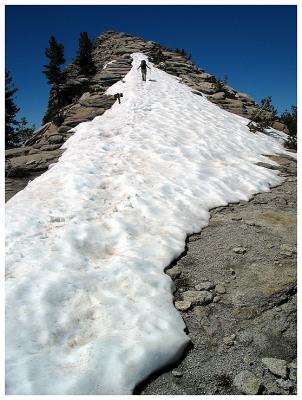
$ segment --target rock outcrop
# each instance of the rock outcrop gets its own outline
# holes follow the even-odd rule
[[[103,114],[115,101],[114,97],[105,94],[108,87],[120,80],[128,73],[131,68],[132,59],[130,55],[134,52],[143,52],[159,68],[180,78],[181,82],[189,86],[196,95],[206,96],[211,101],[220,107],[238,115],[249,117],[255,109],[255,101],[248,95],[237,91],[196,66],[183,55],[157,43],[124,33],[109,31],[104,33],[96,39],[92,56],[95,67],[95,74],[89,77],[81,75],[76,62],[67,65],[65,69],[65,83],[60,85],[63,101],[63,107],[62,120],[58,126],[51,122],[47,123],[36,131],[31,139],[26,142],[24,147],[6,151],[6,175],[10,180],[10,189],[6,193],[7,200],[27,184],[28,179],[32,179],[46,170],[50,164],[55,163],[62,152],[61,146],[73,133],[73,128],[82,122],[90,121],[94,118]],[[275,128],[285,131],[286,127],[277,122]],[[49,107],[51,107],[54,95],[51,90],[49,101]],[[13,182],[17,178],[15,188]]]

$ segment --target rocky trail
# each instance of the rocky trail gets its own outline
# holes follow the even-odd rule
[[[284,156],[274,156],[273,159],[278,162],[281,176],[285,178],[284,182],[267,193],[256,194],[250,201],[212,209],[209,225],[198,234],[188,237],[186,252],[166,271],[175,282],[175,305],[179,310],[185,322],[192,342],[182,360],[179,364],[154,375],[136,388],[136,394],[168,395],[237,394],[296,394],[296,178],[296,162]]]

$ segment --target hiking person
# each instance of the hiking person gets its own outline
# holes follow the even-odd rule
[[[140,67],[141,68],[142,76],[142,80],[145,81],[146,81],[146,77],[147,69],[148,67],[151,71],[151,69],[147,64],[145,60],[142,60],[140,65],[137,69],[137,71]]]

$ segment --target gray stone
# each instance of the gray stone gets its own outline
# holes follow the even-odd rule
[[[224,294],[226,293],[226,289],[225,286],[224,286],[221,284],[217,284],[215,288],[216,293],[220,294]]]
[[[31,145],[35,143],[47,130],[53,126],[55,127],[55,125],[50,122],[49,122],[44,125],[36,130],[30,138],[25,142],[25,146]]]
[[[72,129],[72,127],[67,125],[63,125],[59,127],[58,130],[59,133],[65,133]]]
[[[235,221],[239,221],[243,219],[242,218],[241,216],[232,216],[231,219]]]
[[[245,394],[251,395],[255,395],[259,393],[261,388],[261,381],[251,372],[247,370],[244,370],[237,374],[233,382],[235,387],[241,392]]]
[[[217,295],[215,297],[214,295],[213,302],[213,303],[217,303],[221,300],[221,296]]]
[[[23,156],[29,153],[31,149],[31,147],[18,147],[20,148],[16,148],[5,150],[5,158],[7,159],[16,157],[21,156]]]
[[[288,391],[292,389],[294,387],[294,383],[292,381],[288,380],[281,379],[277,379],[276,381],[277,385],[283,389]]]
[[[240,247],[236,247],[232,249],[236,254],[245,254],[247,250],[245,249],[247,248]]]
[[[202,290],[208,291],[214,288],[215,288],[215,284],[213,282],[207,281],[203,281],[205,282],[202,282],[195,286],[195,289],[199,291],[204,291]]]
[[[114,96],[108,96],[92,95],[88,97],[87,96],[83,99],[79,100],[80,105],[86,107],[91,107],[102,108],[106,109],[110,108],[115,101],[116,100],[112,97]]]
[[[234,344],[235,338],[236,340],[236,336],[237,335],[233,334],[232,335],[224,337],[223,339],[223,343],[228,346],[233,346]]]
[[[173,370],[172,371],[172,375],[176,377],[178,377],[178,378],[183,376],[183,373],[180,371],[175,369]]]
[[[288,370],[286,361],[281,359],[273,358],[262,358],[262,363],[267,367],[270,372],[279,377],[286,379],[288,375]]]
[[[202,92],[206,94],[213,94],[217,92],[217,90],[214,84],[210,82],[198,82],[196,85],[196,89],[201,91]]]
[[[294,247],[291,246],[287,244],[283,244],[280,246],[281,252],[281,254],[285,256],[290,257],[296,252]]]
[[[50,144],[58,144],[63,142],[63,136],[61,135],[53,135],[49,137],[48,140]]]
[[[290,369],[289,379],[290,378],[292,380],[296,381],[297,379],[297,363],[298,362],[294,361],[292,362],[288,365]]]
[[[255,225],[257,224],[253,221],[248,220],[243,222],[246,223],[244,224],[251,226],[258,226],[260,225]]]
[[[178,265],[174,266],[174,267],[167,270],[166,273],[168,275],[174,280],[180,277],[181,275],[181,270],[180,266],[176,266]]]
[[[212,95],[211,94],[211,99],[218,100],[224,100],[226,97],[226,93],[224,92],[218,92],[216,93]]]
[[[50,151],[58,149],[62,146],[62,143],[57,143],[59,144],[52,144],[42,145],[41,148],[42,151]],[[37,151],[39,151],[38,149]]]
[[[40,153],[41,150],[39,149],[32,148],[28,153],[29,155],[34,154]]]
[[[237,96],[244,101],[253,102],[254,104],[254,99],[249,95],[245,93],[242,93],[238,92],[236,98]]]
[[[184,301],[186,301],[191,302],[193,306],[196,305],[205,305],[209,303],[213,300],[213,294],[207,291],[196,291],[191,290],[184,292],[182,295]]]
[[[184,300],[186,301],[176,301],[175,304],[176,309],[178,309],[180,311],[188,311],[192,306],[192,302],[190,301]]]

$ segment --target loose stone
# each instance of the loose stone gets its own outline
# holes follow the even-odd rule
[[[225,294],[226,292],[226,288],[221,284],[217,284],[219,285],[216,285],[215,289],[216,293],[221,294]]]
[[[247,370],[244,370],[237,374],[234,380],[234,384],[237,389],[244,394],[255,395],[259,393],[261,387],[261,383],[260,381],[254,374]]]
[[[167,275],[168,275],[174,280],[180,277],[182,272],[180,267],[178,266],[174,266],[174,267],[166,271]]]
[[[176,377],[182,377],[183,375],[184,374],[180,371],[175,369],[173,370],[172,371],[172,375]]]
[[[241,247],[237,247],[232,249],[235,253],[240,254],[245,254],[247,250],[245,248]]]
[[[213,299],[213,294],[207,291],[198,291],[191,290],[184,292],[182,296],[184,301],[188,301],[191,302],[193,306],[196,305],[204,305],[210,303]]]
[[[195,289],[199,291],[207,291],[212,289],[215,288],[215,284],[214,283],[209,281],[204,281],[206,282],[202,282],[195,286]]]
[[[294,386],[293,382],[289,380],[277,379],[276,382],[278,386],[285,390],[289,390],[293,388]]]
[[[218,295],[213,298],[213,303],[217,303],[221,300],[221,296]]]
[[[279,377],[286,379],[288,374],[288,371],[286,361],[281,359],[273,358],[264,358],[263,357],[262,362],[268,369],[271,373]]]
[[[192,304],[190,301],[176,301],[175,304],[176,309],[178,309],[180,311],[187,311],[191,308]]]

